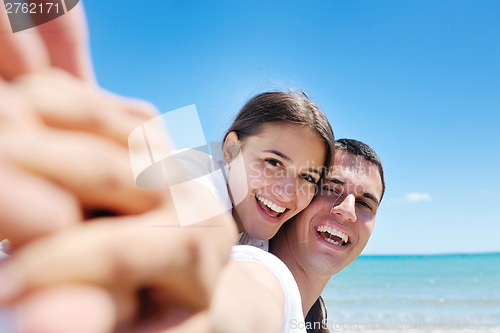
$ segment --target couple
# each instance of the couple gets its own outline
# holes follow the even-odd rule
[[[378,208],[385,189],[382,165],[374,151],[365,144],[355,140],[341,139],[335,143],[335,155],[333,163],[322,180],[317,194],[307,208],[282,226],[270,243],[270,250],[276,257],[254,247],[234,246],[232,254],[233,261],[226,265],[219,280],[219,287],[216,291],[214,307],[224,308],[219,313],[215,322],[220,331],[240,332],[243,326],[250,332],[305,332],[304,327],[316,327],[320,333],[326,322],[326,313],[319,297],[331,276],[339,272],[357,258],[367,243],[373,229]],[[309,323],[304,323],[304,315],[309,312]]]
[[[377,210],[384,192],[383,172],[380,160],[372,149],[361,142],[345,139],[334,142],[333,133],[323,113],[304,95],[281,92],[268,92],[255,96],[245,104],[226,133],[222,148],[225,165],[223,175],[218,174],[218,165],[198,151],[182,150],[162,165],[164,174],[177,170],[192,172],[191,179],[185,179],[182,186],[191,186],[189,180],[195,180],[214,192],[221,202],[230,202],[232,216],[238,227],[240,244],[251,244],[260,248],[239,246],[233,248],[232,261],[225,266],[219,278],[211,313],[218,319],[213,322],[218,331],[241,331],[242,327],[250,331],[272,332],[301,331],[292,328],[290,323],[304,323],[304,316],[315,303],[317,308],[320,302],[319,295],[331,276],[352,262],[362,251],[372,231]],[[193,211],[192,206],[186,207],[171,188],[177,215],[188,216],[181,208]],[[313,260],[324,261],[321,271],[314,270]],[[269,238],[273,238],[271,250],[278,258],[267,253]],[[246,289],[251,294],[233,299],[232,295],[241,294]],[[149,149],[144,162],[148,161],[149,153],[159,149]],[[320,308],[318,315],[326,317]],[[331,164],[325,176],[324,169]],[[207,211],[197,209],[201,214]],[[141,146],[135,142],[132,146]],[[172,160],[180,164],[175,166]]]
[[[305,312],[316,299],[331,275],[346,266],[358,255],[368,238],[383,191],[383,176],[373,159],[356,156],[356,149],[367,153],[366,147],[353,141],[344,141],[346,148],[337,152],[334,165],[311,205],[293,220],[287,222],[271,243],[270,249],[288,265],[302,293],[302,306],[287,297],[288,288],[272,288],[273,295],[252,292],[278,285],[281,278],[293,287],[293,282],[283,265],[277,275],[254,261],[263,261],[261,252],[250,250],[235,251],[232,257],[244,259],[225,264],[225,258],[233,239],[230,221],[224,215],[204,222],[211,229],[191,228],[187,234],[184,230],[154,230],[143,228],[164,219],[175,220],[175,214],[169,197],[161,193],[140,193],[130,187],[122,173],[113,177],[102,172],[108,165],[78,173],[84,166],[68,163],[78,161],[78,155],[93,154],[114,162],[111,172],[118,170],[124,155],[108,141],[119,141],[122,133],[130,131],[131,115],[144,119],[145,111],[131,112],[131,106],[119,106],[129,110],[111,121],[108,96],[94,96],[94,108],[102,108],[107,114],[94,113],[92,120],[102,125],[82,130],[110,140],[99,141],[92,136],[93,146],[68,132],[56,132],[55,128],[80,129],[86,116],[81,109],[60,108],[68,113],[54,112],[57,96],[52,96],[50,108],[36,103],[35,88],[41,88],[40,79],[21,78],[9,86],[0,86],[7,92],[20,90],[22,96],[34,100],[33,113],[43,118],[44,124],[26,124],[26,119],[18,119],[3,108],[13,129],[30,129],[34,134],[25,140],[12,140],[12,145],[28,152],[23,144],[35,139],[44,147],[33,160],[33,151],[25,157],[3,146],[2,156],[12,177],[23,181],[13,185],[28,185],[37,190],[50,188],[42,198],[49,205],[40,205],[33,199],[33,216],[26,218],[31,212],[2,212],[3,231],[15,244],[12,260],[1,268],[0,274],[5,286],[0,292],[0,302],[15,304],[27,331],[30,325],[41,328],[54,325],[49,331],[75,331],[73,312],[66,316],[50,313],[50,309],[70,308],[76,303],[89,320],[78,324],[81,331],[110,331],[118,322],[122,327],[130,328],[152,313],[164,316],[168,327],[207,329],[207,322],[223,330],[232,327],[238,331],[256,324],[260,332],[267,320],[259,319],[259,314],[270,315],[263,305],[276,304],[271,310],[278,322],[268,321],[273,332],[279,325],[288,330],[287,321],[281,322],[281,314],[286,312],[284,304],[294,305]],[[305,200],[293,207],[269,207],[279,211],[288,218],[307,206],[314,193],[312,183],[318,183],[320,166],[328,165],[328,144],[319,152],[313,169],[290,168],[294,179],[289,183],[303,182]],[[65,158],[59,162],[68,169],[61,170],[43,163],[45,158],[59,156],[47,154],[47,148],[62,140],[62,146],[87,147],[75,154],[75,161]],[[94,223],[63,228],[53,221],[90,221],[97,208],[105,208],[121,216],[94,219]],[[238,214],[240,231],[250,232],[261,239],[268,238],[278,230],[253,231],[243,211]],[[263,167],[271,171],[287,162],[265,157]],[[234,316],[220,315],[237,308],[228,306],[239,300],[245,301]],[[88,85],[73,89],[70,94],[87,96]],[[56,75],[50,79],[67,89],[66,79]],[[3,139],[12,139],[13,135],[4,129]],[[249,293],[235,298],[232,290]],[[198,205],[200,210],[217,202],[209,202]],[[273,303],[258,301],[272,295]],[[182,325],[169,321],[184,317]],[[85,329],[92,324],[100,325],[100,329]],[[234,159],[228,159],[231,169],[235,171]],[[128,189],[113,196],[113,189]],[[244,326],[238,315],[251,322]],[[312,139],[321,141],[321,136],[309,134]],[[106,196],[94,188],[106,188]],[[25,223],[22,229],[12,221]],[[10,80],[10,74],[4,71],[4,78]],[[240,311],[245,305],[253,311]],[[337,266],[324,265],[331,262],[338,262]],[[12,203],[17,198],[5,196]],[[63,230],[55,234],[51,228]],[[340,237],[346,244],[340,246]],[[363,225],[354,221],[367,221]],[[97,183],[87,182],[97,178]]]

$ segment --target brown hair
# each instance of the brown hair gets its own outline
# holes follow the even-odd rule
[[[229,133],[233,131],[237,134],[239,140],[244,141],[246,137],[258,134],[262,130],[262,126],[267,123],[276,122],[287,122],[305,126],[315,130],[324,142],[326,147],[325,166],[328,167],[333,157],[335,140],[333,131],[324,113],[309,99],[305,93],[299,92],[266,92],[255,96],[248,101],[242,108],[236,116],[233,122],[224,135],[224,141]]]

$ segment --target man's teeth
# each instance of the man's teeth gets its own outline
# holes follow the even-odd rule
[[[284,212],[286,208],[285,207],[281,207],[262,197],[258,195],[256,195],[257,199],[272,210],[278,213],[280,213]]]
[[[330,235],[330,237],[325,237],[325,240],[333,244],[340,245],[345,245],[348,241],[348,235],[327,225],[321,225],[316,227],[316,230],[321,233],[326,233]],[[341,240],[342,238],[342,244],[338,242],[331,238],[331,236],[335,236],[340,238]]]

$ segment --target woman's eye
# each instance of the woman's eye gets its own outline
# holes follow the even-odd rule
[[[309,182],[316,184],[317,182],[317,180],[312,176],[308,174],[304,174],[300,175],[300,177],[301,178]]]
[[[275,159],[269,158],[270,159],[266,159],[265,161],[275,167],[283,168],[283,164],[279,161]]]

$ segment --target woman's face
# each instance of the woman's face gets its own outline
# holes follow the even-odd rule
[[[295,124],[283,122],[264,124],[258,134],[250,136],[240,141],[234,131],[227,136],[224,146],[224,152],[225,160],[229,162],[228,186],[233,205],[233,216],[238,224],[239,230],[248,232],[251,236],[261,239],[269,239],[274,236],[283,223],[304,209],[311,202],[316,190],[316,184],[320,178],[322,169],[325,161],[326,147],[320,136],[313,129]]]

